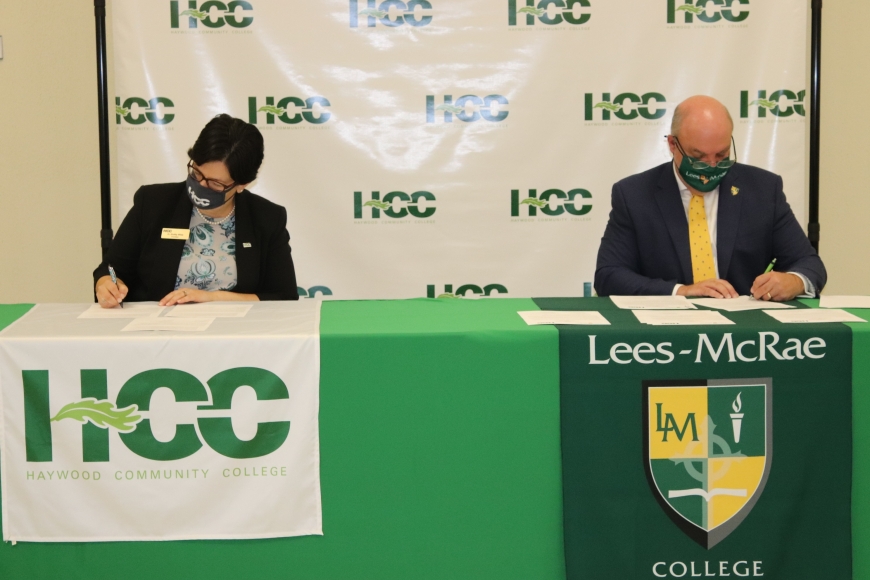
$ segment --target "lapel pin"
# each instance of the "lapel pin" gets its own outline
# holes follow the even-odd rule
[[[735,186],[732,186],[731,191],[732,195],[734,196],[738,195],[739,191],[739,188]]]
[[[251,243],[248,243],[246,242],[242,244],[243,248],[251,248]]]

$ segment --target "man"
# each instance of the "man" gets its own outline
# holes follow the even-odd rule
[[[622,180],[613,186],[612,209],[598,254],[594,285],[599,295],[674,295],[730,298],[750,294],[760,300],[787,301],[799,296],[816,296],[826,283],[826,269],[796,220],[784,196],[781,177],[761,169],[737,163],[731,152],[733,122],[725,106],[711,97],[695,95],[676,107],[668,142],[674,161]],[[775,270],[765,273],[772,260],[776,259]]]

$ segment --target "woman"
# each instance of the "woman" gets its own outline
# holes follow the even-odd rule
[[[144,186],[135,193],[133,206],[120,226],[104,260],[94,272],[96,299],[103,308],[112,308],[124,301],[156,301],[165,306],[196,302],[220,301],[297,300],[298,296],[284,208],[244,189],[256,178],[263,156],[263,137],[255,126],[222,113],[207,123],[189,152],[187,182]],[[117,282],[113,282],[109,267],[114,270]]]

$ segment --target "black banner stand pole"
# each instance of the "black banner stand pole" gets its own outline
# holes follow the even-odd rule
[[[812,0],[811,43],[811,76],[810,99],[810,151],[809,184],[809,212],[808,237],[813,247],[818,251],[820,235],[819,212],[819,178],[820,156],[820,83],[822,0]]]
[[[109,131],[107,62],[106,33],[106,0],[94,0],[96,28],[97,72],[99,111],[99,142],[101,197],[101,230],[100,235],[103,260],[104,260],[113,237],[111,205],[111,190],[109,152]]]

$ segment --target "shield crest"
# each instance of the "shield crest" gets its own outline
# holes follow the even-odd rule
[[[656,499],[673,522],[692,539],[706,549],[712,548],[738,527],[756,504],[768,479],[772,457],[772,378],[757,379],[647,381],[643,382],[644,414],[644,458],[647,478]]]

